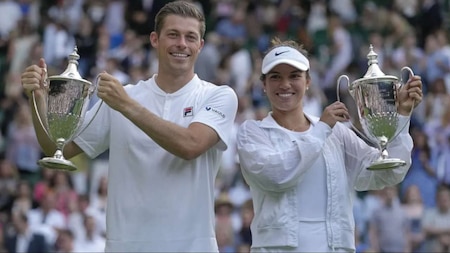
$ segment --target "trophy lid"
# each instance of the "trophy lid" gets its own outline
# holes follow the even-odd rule
[[[353,82],[356,84],[357,83],[364,83],[373,81],[374,79],[378,80],[382,79],[385,80],[390,80],[394,81],[398,80],[398,78],[394,76],[389,75],[385,75],[378,65],[378,55],[374,52],[372,43],[371,45],[370,43],[369,51],[370,50],[367,56],[368,62],[368,67],[367,71],[363,77]]]
[[[368,69],[365,75],[364,74],[364,78],[379,77],[385,76],[385,75],[380,68],[378,64],[378,55],[374,52],[372,43],[371,45],[370,43],[369,51],[370,50],[367,56],[368,62]]]
[[[68,64],[64,72],[59,75],[57,75],[49,77],[50,80],[77,80],[86,83],[90,83],[88,84],[92,83],[82,78],[78,71],[78,61],[80,57],[78,53],[77,52],[78,50],[76,46],[75,47],[73,51],[68,57]]]

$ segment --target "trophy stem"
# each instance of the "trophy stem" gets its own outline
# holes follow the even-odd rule
[[[386,149],[384,147],[381,153],[381,158],[383,159],[387,159],[388,157],[388,153]]]
[[[65,145],[65,139],[61,138],[58,138],[56,142],[56,151],[53,157],[46,157],[38,161],[38,164],[42,167],[50,169],[69,171],[73,171],[77,170],[77,167],[70,161],[65,159],[63,155],[63,149]]]
[[[370,170],[377,170],[394,169],[398,167],[402,166],[406,164],[406,162],[400,159],[396,158],[389,158],[389,155],[387,149],[388,139],[384,136],[379,138],[379,143],[381,151],[381,153],[379,159],[371,164],[367,169]]]
[[[367,169],[370,170],[379,170],[394,169],[398,167],[403,166],[407,163],[406,162],[400,159],[396,158],[389,158],[389,155],[385,145],[381,145],[381,153],[379,159],[371,164]]]
[[[63,149],[65,144],[65,140],[63,138],[59,138],[58,140],[57,138],[56,145],[56,151],[54,155],[54,158],[59,159],[65,159],[63,155]]]

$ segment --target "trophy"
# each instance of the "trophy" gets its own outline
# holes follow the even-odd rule
[[[346,79],[349,92],[356,104],[360,123],[365,135],[361,133],[351,124],[352,128],[362,137],[368,140],[376,145],[381,153],[379,159],[372,163],[367,169],[374,170],[392,169],[406,164],[406,162],[400,159],[390,157],[386,149],[387,145],[400,133],[407,124],[403,126],[399,126],[399,115],[397,111],[397,97],[398,91],[405,83],[402,78],[405,70],[408,71],[410,76],[414,76],[413,71],[408,67],[401,68],[401,76],[400,80],[394,76],[386,75],[380,70],[377,59],[378,55],[373,50],[373,46],[370,44],[370,50],[367,56],[368,60],[368,69],[365,75],[361,78],[354,81],[350,84],[348,76],[342,75],[338,78],[337,85],[337,94],[339,99],[340,83],[342,79]],[[410,117],[413,108],[411,108]]]
[[[82,79],[77,69],[79,57],[76,46],[74,50],[68,57],[68,66],[62,74],[48,77],[44,82],[44,86],[46,89],[45,101],[41,104],[41,108],[38,108],[35,97],[34,92],[32,97],[35,109],[39,122],[48,136],[56,145],[56,151],[52,157],[45,157],[37,161],[39,165],[46,168],[69,171],[77,170],[77,167],[70,161],[65,159],[63,155],[63,150],[65,145],[81,133],[81,128],[93,93],[97,86],[86,80]],[[91,120],[84,129],[90,124]]]

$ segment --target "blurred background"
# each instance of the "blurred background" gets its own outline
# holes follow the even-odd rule
[[[344,73],[352,81],[361,78],[367,70],[367,55],[371,44],[378,56],[378,63],[385,74],[399,76],[402,67],[409,66],[417,75],[421,75],[424,86],[424,99],[420,106],[413,112],[410,131],[414,140],[411,169],[403,182],[396,187],[389,187],[381,191],[355,192],[354,210],[356,227],[357,252],[450,252],[450,0],[192,0],[203,12],[208,20],[204,47],[199,56],[195,69],[200,78],[221,85],[230,85],[239,96],[239,107],[234,130],[246,119],[262,119],[270,110],[259,79],[262,56],[274,36],[299,41],[308,50],[311,63],[312,86],[305,100],[305,110],[314,115],[320,115],[324,107],[336,100],[337,78]],[[71,159],[80,169],[72,174],[38,167],[36,161],[43,157],[32,126],[30,108],[21,86],[20,75],[28,65],[37,63],[41,56],[46,60],[50,75],[61,74],[67,65],[67,57],[77,45],[80,57],[78,69],[82,77],[92,81],[99,72],[105,70],[120,80],[124,85],[147,79],[157,71],[157,58],[149,43],[149,34],[153,30],[155,14],[168,0],[48,0],[44,1],[22,0],[0,0],[0,252],[8,252],[6,248],[11,236],[31,231],[40,235],[49,247],[48,252],[102,252],[105,241],[105,217],[107,189],[108,152],[91,161],[83,155]],[[221,252],[249,252],[251,241],[250,223],[254,214],[248,187],[242,178],[236,153],[236,148],[233,144],[225,153],[216,185],[216,233]],[[341,84],[340,98],[357,118],[352,98],[348,94],[346,86]],[[30,250],[42,252],[38,247]]]

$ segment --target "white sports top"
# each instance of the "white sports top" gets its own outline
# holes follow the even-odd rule
[[[297,184],[298,198],[297,202],[299,213],[298,212],[299,221],[325,221],[326,215],[327,186],[326,185],[326,165],[323,156],[319,156],[310,168],[306,171],[304,176],[301,181]],[[289,134],[293,134],[298,137],[308,135],[311,131],[311,126],[307,131],[301,132],[297,132],[289,131]]]
[[[108,191],[107,224],[107,238],[106,251],[131,252],[169,251],[174,252],[218,252],[214,229],[214,184],[223,152],[227,147],[230,133],[237,110],[237,96],[229,86],[218,86],[201,80],[196,76],[182,88],[174,93],[168,94],[161,90],[155,82],[156,75],[150,79],[133,85],[125,86],[127,93],[151,112],[164,119],[185,127],[194,122],[200,122],[214,129],[221,139],[218,144],[196,159],[188,161],[175,156],[162,148],[123,115],[103,103],[97,115],[89,126],[75,141],[86,154],[93,158],[110,148]],[[98,102],[85,117],[87,123],[99,106]]]

